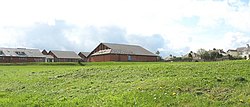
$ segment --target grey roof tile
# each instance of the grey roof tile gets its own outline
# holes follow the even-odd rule
[[[70,51],[59,51],[51,50],[53,51],[49,51],[51,52],[58,58],[67,58],[76,59],[80,59],[82,58],[75,53],[76,52]]]
[[[79,52],[82,54],[87,57],[90,53],[91,52]]]
[[[112,53],[113,54],[124,54],[139,55],[155,56],[158,56],[153,53],[140,46],[136,45],[131,45],[119,44],[107,43],[103,43],[103,45],[104,45],[110,48],[111,49],[103,50],[101,51],[93,54],[93,55],[102,54]]]
[[[39,49],[33,49],[19,48],[0,48],[0,50],[2,54],[0,56],[9,56],[24,57],[45,57],[40,51]]]

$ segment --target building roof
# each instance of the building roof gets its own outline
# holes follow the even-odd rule
[[[48,59],[53,59],[54,57],[50,55],[43,55]]]
[[[0,56],[9,56],[24,57],[45,57],[40,51],[39,49],[33,49],[19,48],[0,48]]]
[[[158,56],[153,53],[140,46],[134,45],[117,44],[110,43],[100,43],[108,47],[109,48],[111,49],[101,50],[91,55],[110,54],[108,53],[114,54],[123,54],[138,55],[156,56]]]
[[[91,52],[81,52],[78,54],[82,54],[86,57],[88,57],[90,53]]]
[[[236,49],[238,52],[241,52],[245,50],[247,48],[245,47],[240,47]]]
[[[231,49],[230,48],[227,52],[231,51],[232,52],[237,52],[237,50]]]
[[[65,58],[76,59],[80,59],[82,58],[75,53],[76,52],[70,51],[57,51],[53,50],[49,52],[50,54],[50,52],[54,54],[57,58]]]

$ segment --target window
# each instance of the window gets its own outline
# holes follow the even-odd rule
[[[25,52],[22,52],[19,51],[15,52],[17,55],[26,55]]]
[[[27,60],[27,58],[19,58],[19,60]]]
[[[128,61],[131,61],[132,60],[132,56],[129,55],[128,57]]]

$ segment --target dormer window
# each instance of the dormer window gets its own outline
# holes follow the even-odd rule
[[[22,52],[19,51],[15,52],[17,55],[26,55],[25,52]]]

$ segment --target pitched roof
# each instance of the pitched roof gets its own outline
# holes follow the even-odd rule
[[[75,53],[76,52],[70,51],[57,51],[53,50],[49,52],[53,53],[57,58],[65,58],[76,59],[80,59],[82,58]]]
[[[87,56],[91,53],[89,52],[81,52],[78,54],[83,54],[85,57],[89,57]]]
[[[48,59],[53,59],[54,57],[50,55],[43,55]]]
[[[247,48],[245,47],[240,47],[236,49],[238,52],[241,52]]]
[[[237,50],[231,49],[230,48],[227,52],[231,51],[232,52],[237,52]]]
[[[0,48],[0,56],[9,56],[24,57],[45,57],[40,51],[39,49],[33,49],[19,48]]]
[[[115,54],[124,54],[137,55],[141,55],[154,56],[158,56],[153,53],[140,46],[136,45],[129,45],[121,44],[105,43],[101,43],[104,45],[110,48],[111,49],[102,50],[93,54],[93,55],[106,54],[110,53]]]

